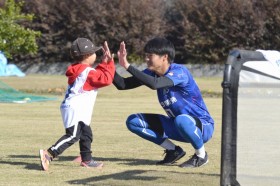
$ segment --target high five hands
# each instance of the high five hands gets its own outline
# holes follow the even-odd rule
[[[114,56],[114,54],[111,54],[110,50],[108,46],[107,41],[105,41],[102,49],[103,51],[103,56],[102,61],[107,62],[109,62],[113,60]]]
[[[124,41],[123,40],[120,44],[120,47],[117,53],[119,61],[119,64],[126,69],[128,68],[130,64],[128,63],[127,58],[127,54]],[[114,57],[114,54],[111,54],[110,50],[108,46],[107,41],[105,41],[103,47],[103,60],[101,61],[107,62],[112,61]]]
[[[120,47],[118,53],[117,51],[119,62],[119,64],[126,69],[128,68],[130,64],[128,63],[127,58],[127,54],[124,41],[123,40],[120,44]]]

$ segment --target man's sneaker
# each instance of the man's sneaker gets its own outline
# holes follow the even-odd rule
[[[165,150],[165,154],[166,154],[163,160],[162,160],[158,162],[157,161],[157,165],[170,165],[174,163],[178,160],[182,158],[186,153],[181,147],[177,146],[176,145],[175,150]]]
[[[49,167],[50,162],[52,161],[52,157],[48,154],[47,150],[42,150],[42,148],[39,152],[39,154],[41,162],[41,166],[42,170],[47,171]]]
[[[88,168],[102,168],[103,167],[103,163],[101,162],[94,161],[92,158],[90,161],[83,161],[81,162],[81,166]]]
[[[179,167],[186,168],[190,167],[189,168],[199,167],[207,164],[208,162],[208,157],[207,153],[206,153],[204,158],[201,158],[199,157],[195,154],[187,161],[181,164]]]

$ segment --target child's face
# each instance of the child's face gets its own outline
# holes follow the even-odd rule
[[[88,57],[88,63],[89,65],[93,65],[95,63],[96,59],[96,54],[95,53],[93,54],[92,55]]]

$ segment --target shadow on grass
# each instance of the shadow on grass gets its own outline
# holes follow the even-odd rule
[[[8,159],[9,160],[4,160],[0,159],[0,164],[7,164],[15,166],[25,166],[25,169],[32,170],[41,170],[39,156],[22,155],[10,155]],[[22,159],[36,159],[34,158],[38,159],[38,163],[28,163],[28,161],[22,161]]]
[[[39,155],[38,156],[24,155],[10,155],[8,159],[11,161],[4,161],[0,158],[0,164],[7,164],[17,166],[25,166],[25,169],[32,170],[41,170]],[[94,179],[94,181],[97,181],[107,179],[107,177],[111,179],[112,177],[115,179],[128,179],[143,180],[141,179],[147,180],[160,178],[161,177],[156,177],[136,176],[138,175],[145,172],[149,172],[148,171],[140,170],[135,170],[131,171],[124,171],[124,172],[111,175],[106,175],[96,178],[89,178],[84,180],[86,180],[90,179],[90,180]],[[156,161],[153,160],[141,159],[132,158],[134,159],[111,158],[95,157],[94,159],[97,161],[106,161],[119,162],[119,164],[132,165],[130,166],[145,165],[156,165]],[[72,156],[60,156],[56,161],[73,161],[76,157]],[[198,175],[196,174],[203,175],[217,177],[221,176],[218,174],[208,174],[200,173],[184,172],[186,173],[182,173],[183,175],[188,174],[193,175],[191,174]],[[29,163],[30,160],[28,161],[23,161],[23,159],[35,159],[39,163]],[[76,184],[80,181],[76,180],[72,181],[71,182],[71,183]],[[169,173],[178,173],[180,172],[172,171]],[[167,165],[170,166],[179,166],[176,164],[172,164],[174,165]]]
[[[41,170],[40,164],[39,153],[38,156],[28,155],[11,155],[5,160],[0,159],[0,164],[7,164],[17,166],[25,166],[25,169],[32,170]],[[103,161],[119,162],[119,164],[130,165],[136,166],[139,165],[155,165],[157,161],[142,159],[129,159],[113,158],[109,158],[95,157],[93,158],[97,161]],[[72,156],[60,156],[54,161],[72,161],[77,157]],[[29,163],[29,161],[23,161],[29,159],[34,159],[39,162],[37,163]]]
[[[115,162],[119,162],[119,164],[130,165],[136,166],[139,165],[155,165],[157,161],[144,159],[139,159],[135,158],[131,159],[124,158],[126,159],[118,158],[108,158],[98,157],[94,157],[94,160],[99,161],[103,161],[101,162],[108,161]],[[72,161],[77,157],[69,156],[61,156],[60,158],[59,156],[59,161]]]
[[[160,172],[156,170],[128,170],[130,171],[126,171],[118,173],[106,175],[99,176],[86,178],[84,179],[79,179],[67,181],[68,184],[75,185],[94,185],[94,183],[104,181],[111,179],[112,180],[117,180],[134,181],[132,180],[153,181],[159,179],[164,178],[164,176],[158,177],[160,176],[145,176],[141,175],[141,174],[149,172]],[[168,173],[172,173],[181,174],[182,176],[191,175],[198,175],[205,176],[218,177],[221,175],[217,174],[212,174],[198,173],[184,172],[180,172],[168,171]]]
[[[68,184],[79,185],[89,185],[87,184],[93,185],[92,183],[106,180],[110,179],[119,180],[127,180],[125,181],[134,180],[140,180],[151,181],[156,180],[161,178],[163,177],[153,176],[144,176],[140,174],[144,173],[149,171],[141,170],[128,170],[130,171],[125,171],[118,173],[93,177],[88,178],[84,179],[79,179],[75,180],[67,181]]]

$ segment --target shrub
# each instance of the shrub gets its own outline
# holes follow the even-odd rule
[[[38,57],[36,61],[48,62],[71,61],[68,50],[72,41],[79,37],[86,37],[91,39],[95,44],[102,45],[106,39],[111,50],[116,53],[119,47],[120,41],[125,41],[127,45],[127,49],[132,56],[140,56],[144,43],[149,39],[155,35],[162,35],[167,31],[163,20],[164,12],[165,12],[162,0],[140,0],[136,1],[126,0],[76,0],[58,0],[37,0],[35,1],[26,1],[25,12],[33,12],[36,16],[33,23],[30,26],[41,31],[42,35],[39,41],[40,48]],[[27,56],[21,56],[26,60]]]
[[[261,44],[262,40],[261,39],[265,33],[263,16],[263,13],[255,1],[231,0],[232,1],[224,0],[203,1],[191,0],[175,0],[169,14],[169,24],[173,25],[172,33],[170,31],[170,38],[175,39],[180,52],[179,55],[182,61],[189,59],[194,61],[212,63],[219,63],[225,60],[225,58],[228,54],[229,50],[236,47],[240,48],[253,49]],[[256,6],[260,9],[256,11]]]
[[[7,0],[4,5],[4,7],[0,9],[0,50],[3,51],[7,58],[11,58],[15,55],[20,54],[36,54],[38,47],[36,41],[36,37],[40,37],[40,32],[32,30],[28,28],[23,28],[22,24],[27,21],[32,21],[34,15],[30,14],[25,14],[21,13],[21,8],[24,4],[21,2],[17,3],[13,0]]]
[[[25,22],[21,24],[35,30],[39,30],[42,34],[38,41],[39,48],[37,56],[24,55],[14,56],[15,61],[34,62],[59,62],[70,61],[68,50],[72,41],[78,37],[87,37],[93,40],[94,43],[100,45],[107,39],[110,49],[116,54],[120,42],[125,40],[129,56],[129,60],[133,62],[142,60],[141,56],[143,47],[146,42],[153,37],[158,36],[165,36],[173,42],[176,49],[176,62],[183,63],[223,63],[231,49],[236,48],[252,50],[259,49],[274,49],[276,50],[280,48],[280,37],[278,33],[280,28],[280,1],[272,0],[263,1],[249,0],[209,0],[205,1],[201,0],[140,0],[136,1],[128,0],[59,0],[35,0],[31,1],[26,1],[22,10],[27,14],[33,13],[37,16],[33,18],[33,22]]]

